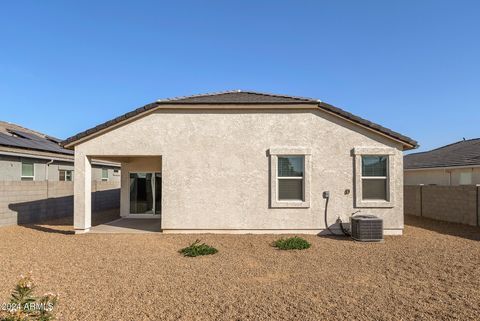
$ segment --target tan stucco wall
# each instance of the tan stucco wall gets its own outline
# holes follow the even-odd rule
[[[85,156],[133,156],[162,155],[162,229],[167,230],[187,230],[194,229],[217,230],[284,230],[319,231],[325,228],[324,219],[325,201],[322,197],[322,191],[330,191],[329,224],[333,224],[339,215],[345,221],[354,210],[354,160],[351,150],[356,147],[393,147],[395,204],[394,208],[362,208],[362,212],[374,214],[384,218],[384,228],[398,231],[403,228],[403,159],[401,144],[318,110],[291,111],[185,110],[160,110],[81,143],[75,147],[77,174],[83,173],[82,166],[86,165]],[[304,147],[312,149],[311,196],[311,208],[269,208],[269,161],[267,150],[275,147]],[[78,203],[85,184],[79,183],[77,188],[79,192]],[[128,170],[122,162],[122,173],[127,176]],[[122,184],[125,190],[129,184]],[[121,195],[128,195],[124,189]],[[77,204],[80,210],[83,204]]]
[[[460,173],[472,173],[472,185],[480,184],[480,167],[474,168],[463,168],[453,169],[451,168],[443,169],[411,170],[405,170],[404,175],[405,185],[418,185],[422,184],[427,185],[437,185],[446,186],[450,185],[455,186],[460,185]]]

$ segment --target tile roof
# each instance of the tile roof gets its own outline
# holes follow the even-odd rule
[[[418,145],[415,140],[384,127],[354,115],[332,105],[327,104],[315,99],[303,97],[280,95],[250,91],[233,90],[235,91],[230,91],[211,93],[196,95],[163,99],[136,109],[130,112],[92,128],[68,138],[62,142],[62,146],[70,145],[78,140],[130,118],[150,110],[166,105],[232,105],[232,108],[238,108],[234,105],[287,105],[291,104],[298,105],[308,105],[316,107],[347,119],[353,122],[374,130],[390,137],[401,141],[410,148],[416,148]]]
[[[232,90],[233,91],[228,91],[195,95],[176,97],[159,100],[156,102],[167,102],[173,104],[240,104],[296,104],[301,103],[314,104],[319,101],[311,98],[264,93],[252,91]]]
[[[59,139],[22,127],[18,125],[6,122],[0,121],[0,146],[19,148],[34,151],[40,151],[58,153],[58,154],[73,155],[73,151],[64,148],[59,145]]]
[[[432,168],[443,167],[466,166],[473,166],[480,165],[480,138],[464,140],[438,148],[430,151],[410,154],[404,157],[404,168],[407,169]]]

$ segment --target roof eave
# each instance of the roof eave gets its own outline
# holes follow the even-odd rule
[[[472,168],[476,168],[480,167],[480,164],[468,164],[466,165],[449,165],[435,166],[415,167],[404,167],[404,171],[411,171],[428,170],[432,170],[449,169],[453,169]]]
[[[179,100],[161,100],[136,109],[130,112],[73,136],[63,141],[61,144],[64,148],[71,149],[80,142],[87,140],[124,123],[132,121],[148,112],[152,112],[161,106],[170,105],[180,109],[179,105],[188,108],[191,106],[205,106],[208,108],[212,106],[246,106],[252,106],[252,110],[256,106],[261,109],[268,105],[278,106],[299,105],[311,106],[311,108],[319,108],[323,111],[344,119],[356,125],[364,128],[398,142],[402,144],[404,150],[410,150],[418,147],[418,143],[410,138],[384,127],[352,114],[332,105],[320,101],[308,100],[310,101],[282,102],[204,102],[187,102]]]
[[[148,112],[152,112],[164,106],[176,106],[173,108],[180,108],[180,106],[187,108],[190,106],[204,106],[208,109],[211,109],[211,106],[252,106],[252,109],[261,109],[266,107],[264,106],[281,106],[286,108],[293,105],[310,106],[311,110],[318,108],[318,102],[311,101],[309,102],[304,101],[284,103],[285,102],[268,102],[254,103],[250,102],[238,103],[192,103],[168,101],[158,101],[153,103],[152,103],[136,109],[130,112],[98,125],[85,131],[70,137],[60,143],[63,148],[71,149],[81,141],[87,140],[91,136],[97,135],[112,128],[117,127],[126,122],[130,122],[139,117],[143,117],[144,114]],[[291,109],[301,109],[297,107],[290,108]]]
[[[415,149],[419,147],[418,142],[408,137],[389,129],[382,126],[374,123],[350,113],[342,109],[332,105],[323,102],[319,102],[318,106],[323,110],[338,117],[342,118],[358,126],[360,126],[372,131],[380,134],[388,138],[396,141],[402,143],[404,150],[410,150]]]

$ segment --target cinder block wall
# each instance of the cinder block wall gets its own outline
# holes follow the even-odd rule
[[[416,186],[406,185],[404,188],[404,199],[405,213],[408,214],[426,217],[439,220],[464,224],[475,226],[478,224],[478,217],[480,209],[479,190],[480,187],[472,185],[460,186]]]
[[[0,181],[0,226],[6,226],[10,225],[40,223],[47,220],[64,217],[73,216],[73,182],[47,181]],[[99,211],[119,208],[120,202],[120,182],[107,181],[109,182],[94,181],[92,184],[92,211]]]
[[[101,211],[120,207],[120,181],[92,181],[92,211]]]
[[[13,225],[17,224],[17,218],[18,220],[17,212],[27,213],[37,213],[41,217],[46,211],[46,200],[48,199],[46,185],[44,181],[2,181],[0,184],[0,226]]]
[[[415,186],[408,185],[404,186],[404,212],[408,214],[413,215],[420,216],[421,214],[421,193],[420,186]]]

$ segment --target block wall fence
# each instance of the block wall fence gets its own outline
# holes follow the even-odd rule
[[[22,224],[32,224],[41,223],[47,220],[66,217],[73,217],[73,182],[49,181],[0,181],[0,226],[4,226]],[[92,181],[92,211],[100,211],[119,208],[120,202],[120,182],[111,181],[113,182]]]
[[[404,185],[404,208],[405,214],[420,216],[438,220],[464,224],[475,226],[479,226],[480,214],[480,197],[479,199],[480,186],[471,185],[459,186],[414,185]]]

